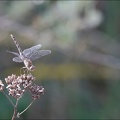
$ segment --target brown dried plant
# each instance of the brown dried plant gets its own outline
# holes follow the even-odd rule
[[[12,120],[16,119],[14,118],[19,118],[21,114],[25,112],[32,104],[36,99],[40,98],[40,95],[44,94],[44,88],[42,86],[38,86],[38,85],[32,83],[35,81],[35,77],[33,77],[33,75],[29,73],[30,74],[22,74],[19,76],[18,76],[14,74],[11,74],[13,75],[7,77],[6,79],[5,77],[5,81],[7,85],[6,88],[8,92],[8,96],[6,92],[5,94],[4,88],[5,90],[5,86],[1,80],[0,81],[0,92],[3,92],[7,97],[11,103],[14,108],[13,117],[12,115]],[[28,89],[30,93],[32,98],[32,102],[28,105],[29,106],[24,109],[26,110],[23,110],[23,111],[19,113],[17,109],[18,103],[18,102],[23,96],[27,89]],[[16,99],[16,103],[15,105],[9,97],[9,95],[15,98]]]

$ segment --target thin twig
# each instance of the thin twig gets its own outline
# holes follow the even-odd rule
[[[16,120],[15,119],[17,115],[17,107],[19,99],[18,97],[16,103],[14,107],[14,112],[12,118],[12,120]]]
[[[9,97],[5,92],[4,90],[3,92],[4,94],[8,99],[14,108],[14,106],[15,106],[11,99]]]
[[[32,104],[35,100],[34,100],[27,106],[29,107],[27,107],[20,113],[18,113],[18,117],[19,116],[25,112]]]

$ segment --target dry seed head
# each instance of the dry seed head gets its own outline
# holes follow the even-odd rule
[[[25,89],[26,88],[30,87],[35,79],[36,78],[31,75],[32,74],[25,75],[25,74],[21,76],[22,80],[22,85]]]
[[[4,85],[0,79],[0,91],[1,93],[4,89]]]
[[[38,99],[42,93],[43,95],[44,93],[44,88],[41,86],[39,86],[35,84],[34,85],[29,87],[29,89],[32,94],[32,98],[34,99]]]
[[[6,84],[7,82],[7,87],[6,87],[9,93],[9,95],[13,96],[13,97],[17,98],[21,97],[24,93],[25,92],[25,88],[27,88],[32,85],[32,84],[35,79],[33,76],[28,74],[29,75],[22,74],[24,75],[18,76],[17,76],[13,74],[12,75],[7,77],[6,79],[5,77]]]
[[[34,80],[35,80],[35,76],[34,78],[31,74],[25,75],[27,74],[22,74],[19,76],[17,76],[13,74],[12,75],[7,77],[6,79],[5,77],[6,84],[7,82],[7,87],[6,87],[9,93],[9,95],[10,95],[15,98],[19,98],[22,97],[22,96],[24,93],[27,87],[29,89],[32,95],[33,100],[34,99],[38,99],[42,93],[43,95],[44,93],[44,88],[42,86],[34,85],[36,84],[32,85]]]

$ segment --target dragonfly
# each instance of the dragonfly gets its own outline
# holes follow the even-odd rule
[[[35,69],[35,67],[32,62],[33,61],[37,59],[42,57],[43,56],[50,54],[52,52],[49,50],[38,50],[43,46],[40,44],[36,45],[26,49],[22,51],[21,47],[20,46],[13,35],[12,34],[10,35],[17,48],[19,53],[15,52],[12,52],[7,50],[7,52],[11,53],[17,56],[13,58],[14,63],[15,62],[19,62],[17,63],[23,62],[25,66],[21,68],[24,68],[28,70],[29,71],[34,71]]]

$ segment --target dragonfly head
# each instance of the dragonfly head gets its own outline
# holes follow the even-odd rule
[[[34,71],[35,70],[35,66],[32,65],[29,67],[30,71]]]

